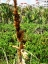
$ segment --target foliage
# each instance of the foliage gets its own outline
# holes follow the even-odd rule
[[[3,23],[8,23],[9,21],[13,21],[13,14],[11,8],[10,6],[9,8],[9,5],[3,3],[1,4],[0,5],[0,17],[1,23],[3,20]]]
[[[9,56],[15,53],[17,51],[15,50],[11,47],[12,44],[16,44],[14,43],[18,41],[15,40],[15,32],[14,34],[15,30],[13,27],[13,25],[9,24],[10,25],[4,24],[2,25],[1,23],[1,27],[0,28],[1,28],[0,33],[0,46],[1,48],[5,48],[5,50],[7,54],[8,57]],[[0,56],[1,58],[2,54],[0,51]],[[8,55],[8,54],[9,54],[10,55]]]
[[[41,7],[37,8],[27,7],[23,8],[22,7],[22,11],[21,15],[22,13],[22,18],[23,22],[31,22],[39,24],[45,24],[46,23],[47,25],[48,21],[48,8],[39,8]]]
[[[21,24],[21,29],[22,29],[26,30],[25,37],[27,38],[25,38],[27,41],[25,45],[26,45],[26,48],[24,49],[26,49],[32,53],[36,56],[37,56],[37,57],[40,61],[41,62],[47,63],[48,61],[48,51],[47,53],[48,49],[48,33],[45,28],[45,32],[41,33],[43,34],[37,33],[35,32],[35,28],[38,28],[37,26],[38,26],[38,24],[36,25],[37,24],[31,23],[33,24],[29,23],[31,24],[27,23],[23,23],[25,24]],[[11,47],[11,45],[15,45],[16,44],[17,45],[16,37],[15,33],[15,29],[12,24],[8,24],[2,25],[1,23],[2,29],[1,31],[0,29],[0,47],[5,48],[5,50],[7,54],[8,57],[9,55],[9,58],[12,58],[13,57],[14,59],[14,55],[16,51],[16,50]],[[3,54],[2,52],[1,54],[2,50],[1,52],[0,50],[0,55]],[[43,26],[43,27],[47,27],[45,26],[47,25]],[[34,61],[34,57],[33,60],[31,61]],[[42,26],[41,24],[40,27]],[[12,55],[12,57],[10,56]],[[34,62],[32,63],[34,64]],[[34,28],[33,29],[33,27],[34,27]],[[0,56],[0,57],[1,57],[2,56]],[[35,61],[36,61],[36,60],[35,59]],[[38,62],[38,61],[37,60],[37,62]]]
[[[22,12],[21,12],[21,8],[19,6],[18,10],[20,10],[17,12],[22,13],[19,15],[22,17],[22,18],[20,26],[22,30],[26,30],[25,31],[24,39],[26,40],[25,49],[32,53],[33,54],[39,59],[37,60],[36,58],[32,57],[32,61],[31,59],[32,64],[39,64],[39,62],[42,63],[48,63],[48,9],[44,8],[39,7],[41,8],[34,8],[30,6],[28,6],[23,8],[22,7]],[[7,55],[9,62],[11,58],[13,60],[16,53],[16,49],[12,48],[12,45],[18,45],[17,39],[16,38],[15,29],[13,25],[13,22],[12,24],[13,20],[12,19],[12,22],[11,23],[11,19],[10,21],[9,23],[7,19],[10,18],[10,19],[12,18],[13,19],[13,17],[12,13],[10,9],[9,5],[4,5],[3,3],[0,7],[0,14],[1,12],[0,17],[0,59],[3,59],[4,60],[3,50],[2,52],[1,48],[4,48]],[[2,19],[7,18],[4,20]]]

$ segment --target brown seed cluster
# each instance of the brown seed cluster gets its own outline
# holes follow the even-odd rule
[[[26,41],[23,39],[24,35],[24,31],[22,30],[20,30],[20,19],[19,21],[20,18],[18,13],[17,4],[17,0],[14,0],[14,25],[16,29],[17,38],[20,43],[21,43],[20,48],[23,49],[23,45]]]

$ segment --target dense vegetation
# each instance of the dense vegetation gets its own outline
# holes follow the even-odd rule
[[[32,58],[32,62],[31,60],[32,64],[39,64],[39,62],[44,64],[45,62],[47,64],[48,62],[48,8],[44,8],[40,7],[38,8],[34,8],[31,6],[27,6],[21,9],[21,7],[18,7],[18,11],[20,15],[21,24],[20,25],[21,29],[25,30],[25,33],[24,38],[26,41],[25,47],[26,45],[25,49],[32,53],[34,56],[38,58],[39,59],[37,59],[33,57]],[[4,53],[3,50],[5,51],[10,64],[13,64],[10,62],[12,62],[16,54],[16,49],[12,48],[12,45],[18,45],[18,43],[16,37],[15,29],[13,25],[13,12],[12,14],[13,9],[11,8],[14,6],[10,6],[6,4],[0,4],[0,62],[1,64],[5,64],[1,62],[1,61],[5,59]]]

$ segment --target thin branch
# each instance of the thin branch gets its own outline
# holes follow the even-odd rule
[[[4,54],[5,60],[6,58],[6,63],[9,64],[8,61],[6,53],[4,49],[2,48]]]

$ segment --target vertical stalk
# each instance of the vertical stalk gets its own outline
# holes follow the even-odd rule
[[[16,29],[17,39],[20,43],[19,44],[19,49],[17,50],[18,58],[18,64],[22,64],[22,58],[21,49],[23,49],[23,35],[24,31],[21,31],[20,28],[20,18],[18,13],[17,4],[17,0],[13,0],[14,2],[14,25]]]

